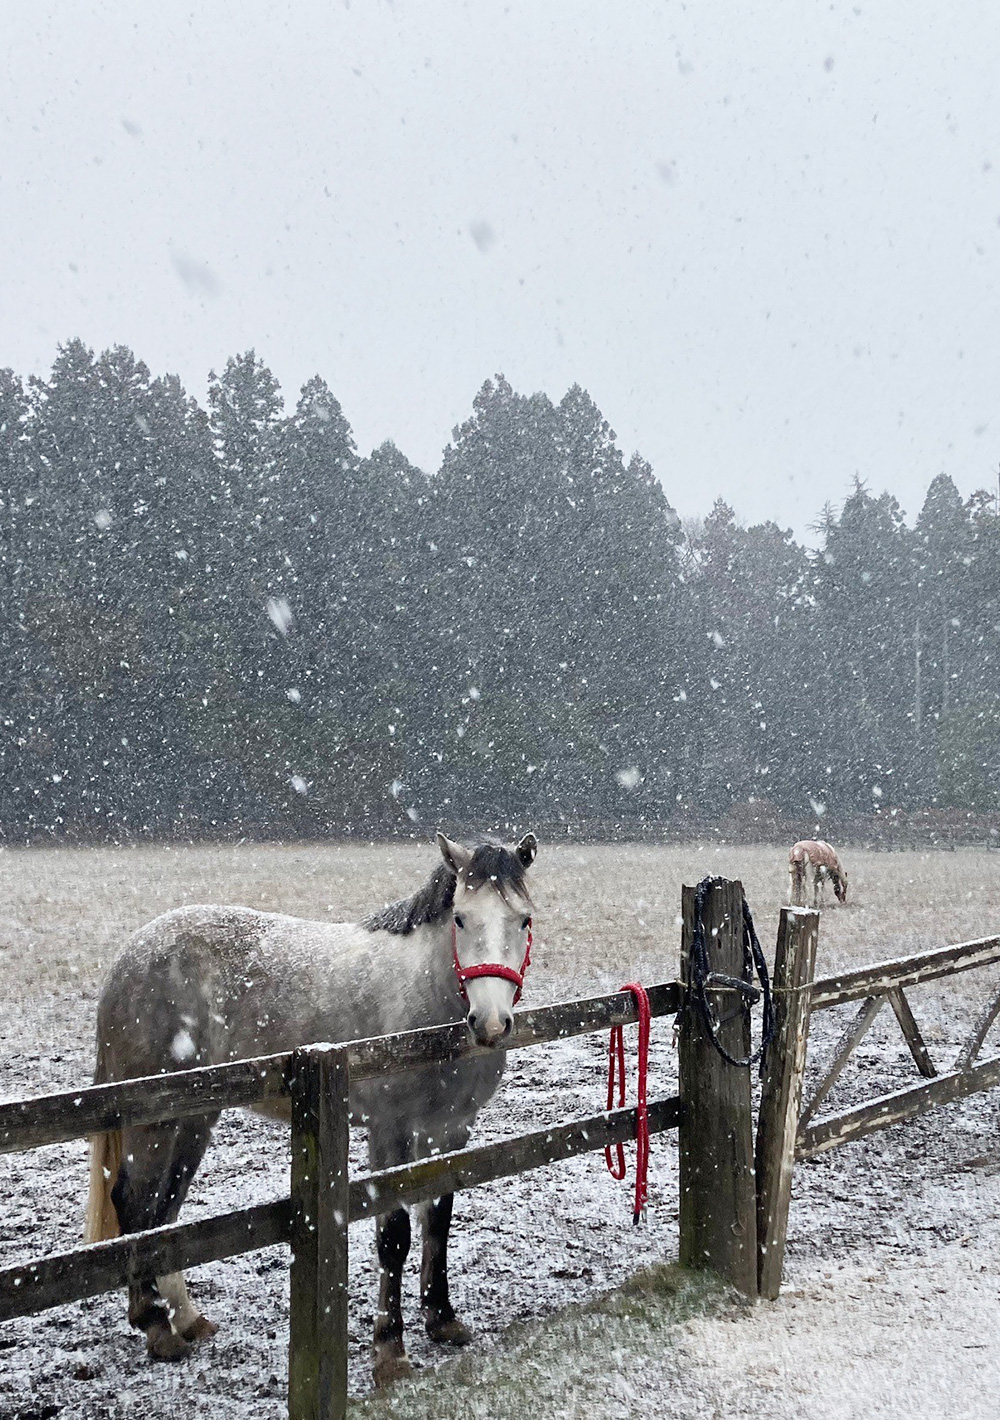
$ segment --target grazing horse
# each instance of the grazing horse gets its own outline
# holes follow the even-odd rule
[[[840,864],[836,853],[830,844],[822,840],[803,840],[794,844],[789,853],[789,900],[791,905],[806,906],[807,879],[811,878],[813,907],[819,907],[823,885],[827,880],[831,881],[837,900],[843,904],[847,898],[847,876]]]
[[[489,842],[470,848],[437,834],[442,861],[423,889],[357,923],[324,923],[237,907],[201,906],[168,911],[138,931],[114,963],[98,1004],[96,1083],[104,1083],[281,1052],[316,1041],[338,1042],[465,1020],[477,1043],[494,1046],[509,1033],[529,956],[531,907],[525,874],[538,849],[531,833],[511,849]],[[473,1120],[501,1081],[505,1050],[351,1085],[351,1120],[367,1128],[370,1165],[374,1171],[465,1146]],[[216,1113],[97,1134],[93,1140],[86,1236],[90,1242],[174,1222],[219,1117]],[[145,1333],[150,1357],[175,1360],[217,1329],[190,1301],[182,1273],[138,1279],[129,1289],[129,1321]],[[377,1249],[381,1270],[379,1306],[373,1337],[373,1376],[378,1386],[408,1373],[401,1308],[401,1276],[411,1239],[409,1213],[401,1207],[377,1220]],[[426,1331],[437,1342],[463,1345],[472,1338],[449,1301],[446,1258],[453,1194],[420,1206],[423,1229],[421,1300]],[[260,1112],[288,1121],[291,1102],[283,1098],[258,1105]]]

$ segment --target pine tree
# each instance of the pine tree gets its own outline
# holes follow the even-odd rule
[[[728,504],[718,499],[696,538],[697,595],[701,617],[701,673],[693,693],[695,718],[703,745],[703,780],[697,798],[720,813],[733,803],[768,801],[802,810],[817,792],[817,770],[813,752],[822,742],[822,718],[815,715],[816,680],[810,633],[809,563],[803,549],[773,523],[741,528]]]
[[[39,521],[36,511],[38,475],[30,439],[30,403],[21,381],[11,369],[0,369],[0,675],[5,692],[0,703],[0,836],[23,831],[34,812],[34,798],[41,784],[51,781],[52,767],[39,715],[40,701],[44,698],[45,668],[40,666],[24,621],[24,603],[33,596],[41,558]]]
[[[916,595],[913,541],[896,500],[886,493],[874,498],[859,481],[838,520],[829,525],[816,569],[818,647],[823,657],[827,704],[826,739],[838,805],[847,811],[880,811],[888,806],[911,807],[924,793],[924,763],[914,746],[915,663],[913,654]]]

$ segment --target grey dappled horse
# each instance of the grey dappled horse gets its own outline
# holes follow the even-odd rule
[[[136,932],[114,964],[99,1000],[95,1082],[102,1083],[276,1053],[314,1042],[338,1042],[465,1020],[479,1044],[495,1044],[509,1033],[528,957],[531,903],[524,875],[538,848],[530,833],[511,849],[488,843],[470,849],[437,834],[443,860],[422,890],[358,923],[324,923],[237,907],[201,906],[170,911]],[[496,1091],[507,1052],[361,1081],[350,1089],[352,1121],[367,1127],[370,1167],[379,1169],[465,1146],[476,1113]],[[93,1138],[87,1240],[94,1241],[174,1222],[219,1116],[215,1114],[113,1131]],[[182,1273],[144,1279],[129,1288],[129,1320],[146,1334],[150,1356],[173,1360],[218,1329],[191,1304]],[[411,1241],[409,1213],[402,1207],[377,1220],[381,1284],[373,1347],[373,1378],[381,1385],[407,1372],[401,1309],[401,1274]],[[421,1301],[427,1333],[436,1341],[463,1346],[472,1336],[449,1301],[446,1256],[453,1195],[422,1205]],[[260,1112],[288,1121],[291,1104],[284,1098],[259,1105]]]

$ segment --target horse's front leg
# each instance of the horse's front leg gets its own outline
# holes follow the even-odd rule
[[[401,1303],[402,1271],[410,1247],[411,1233],[409,1214],[405,1208],[400,1208],[377,1219],[377,1251],[381,1269],[379,1303],[373,1338],[373,1381],[380,1388],[410,1374],[410,1365],[405,1354]]]
[[[455,1314],[449,1298],[447,1268],[447,1244],[453,1208],[453,1194],[448,1194],[423,1207],[423,1245],[421,1271],[421,1306],[427,1333],[432,1341],[459,1346],[467,1345],[472,1339],[472,1332]]]

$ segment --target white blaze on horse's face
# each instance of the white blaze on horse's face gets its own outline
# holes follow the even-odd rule
[[[471,884],[466,873],[472,862],[472,851],[439,835],[443,857],[457,872],[453,913],[455,953],[460,967],[501,966],[520,974],[524,968],[531,924],[531,903],[516,891],[510,880],[500,883],[489,879]],[[508,1035],[513,1027],[513,1004],[518,985],[508,977],[490,974],[465,979],[464,986],[468,1002],[467,1022],[478,1044],[493,1045]],[[534,857],[536,843],[530,835],[513,850],[525,867]]]
[[[497,963],[519,972],[524,959],[530,923],[530,908],[527,902],[513,895],[508,903],[490,883],[470,891],[460,880],[456,890],[454,913],[456,953],[462,967]],[[469,1005],[468,1024],[479,1044],[492,1044],[508,1035],[513,1025],[512,1007],[517,984],[502,976],[482,976],[465,981]]]

